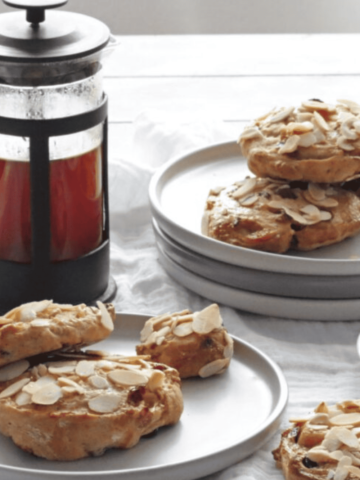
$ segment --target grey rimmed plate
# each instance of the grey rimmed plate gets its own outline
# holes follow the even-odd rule
[[[170,427],[163,427],[154,438],[143,439],[131,450],[108,450],[103,456],[72,462],[52,462],[37,458],[18,449],[10,439],[0,436],[0,480],[72,480],[79,479],[102,480],[193,480],[225,468],[247,457],[263,445],[279,428],[281,415],[287,403],[288,389],[282,372],[274,362],[259,350],[238,338],[234,338],[234,355],[227,373],[205,379],[189,379],[182,382],[185,409],[179,423]],[[129,314],[118,314],[113,334],[106,340],[91,347],[119,354],[134,354],[140,331],[148,316]]]
[[[360,275],[338,277],[327,275],[301,275],[273,272],[248,268],[219,261],[203,255],[185,247],[170,237],[162,231],[157,222],[153,218],[153,229],[157,243],[170,259],[189,271],[204,278],[226,286],[246,291],[281,297],[289,297],[305,299],[359,299],[360,285]]]

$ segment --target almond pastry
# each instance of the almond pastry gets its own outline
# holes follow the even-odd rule
[[[278,465],[283,471],[286,480],[354,480],[360,478],[360,400],[349,400],[330,407],[324,401],[319,405],[311,416],[307,418],[300,418],[291,420],[292,426],[282,433],[280,445],[273,453],[274,458]]]
[[[202,223],[202,234],[233,245],[271,252],[282,253],[290,249],[309,250],[339,242],[358,233],[360,229],[360,200],[356,193],[334,185],[300,182],[291,182],[255,177],[249,177],[230,186],[211,190],[208,196]]]
[[[268,177],[292,181],[297,180],[318,183],[338,183],[346,181],[360,174],[360,106],[355,102],[347,100],[338,100],[337,105],[331,105],[316,99],[302,102],[301,107],[286,107],[274,110],[254,121],[252,125],[246,128],[240,136],[239,141],[243,155],[247,158],[249,169],[256,175],[262,177]]]
[[[147,320],[141,332],[141,344],[137,345],[136,350],[139,355],[150,355],[152,360],[168,365],[178,370],[181,378],[197,376],[206,377],[224,372],[229,365],[233,352],[233,341],[224,328],[218,305],[213,304],[199,312],[193,313],[189,310],[154,317]]]
[[[24,304],[10,311],[0,318],[0,367],[4,365],[42,353],[68,348],[77,348],[95,343],[104,339],[110,335],[114,327],[113,322],[115,318],[115,310],[112,304],[105,305],[98,301],[98,307],[89,307],[84,304],[74,306],[54,303],[49,300]]]
[[[167,366],[149,361],[149,357],[103,356],[91,352],[86,355],[80,354],[80,360],[74,355],[63,361],[48,360],[43,363],[31,367],[23,360],[0,369],[0,376],[12,378],[0,384],[0,432],[9,437],[22,449],[37,456],[52,460],[70,461],[101,454],[108,448],[130,448],[138,443],[141,436],[149,434],[161,426],[174,424],[179,421],[183,408],[183,402],[178,371]],[[17,370],[18,375],[8,375],[11,366]]]

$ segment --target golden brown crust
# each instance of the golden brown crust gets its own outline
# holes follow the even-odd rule
[[[188,310],[152,318],[147,321],[142,332],[142,343],[135,348],[139,355],[150,355],[152,360],[168,365],[178,370],[181,378],[197,376],[205,377],[223,372],[228,367],[233,351],[233,341],[223,326],[218,306],[214,304],[199,312],[192,313]]]
[[[115,317],[115,310],[113,304],[107,304],[106,309],[111,318],[104,321],[104,317],[100,309],[95,307],[88,307],[84,304],[75,306],[55,304],[51,301],[46,300],[22,305],[7,313],[4,317],[0,317],[0,367],[16,361],[42,353],[72,347],[79,347],[92,344],[102,340],[109,336],[113,327],[112,321]]]
[[[266,178],[249,178],[230,186],[209,191],[203,222],[203,234],[224,242],[248,248],[279,253],[285,252],[289,249],[310,250],[339,242],[346,238],[357,234],[360,229],[360,199],[356,194],[340,187],[323,184],[277,181]]]
[[[342,100],[335,106],[329,105],[319,101],[305,101],[297,110],[293,107],[275,110],[257,120],[241,134],[239,141],[243,155],[247,158],[249,169],[257,176],[283,179],[291,181],[297,180],[318,183],[338,183],[346,181],[360,174],[360,106],[354,102]]]
[[[183,401],[180,386],[180,379],[176,370],[138,357],[117,357],[113,356],[81,361],[67,362],[68,368],[62,362],[56,374],[56,363],[43,364],[32,368],[14,379],[0,385],[0,432],[9,437],[22,449],[35,455],[51,460],[70,461],[93,455],[99,455],[109,448],[129,448],[137,444],[141,437],[152,432],[161,426],[175,424],[180,418],[183,408]],[[17,382],[28,382],[12,395],[8,395],[6,391]],[[71,371],[71,362],[75,364]]]

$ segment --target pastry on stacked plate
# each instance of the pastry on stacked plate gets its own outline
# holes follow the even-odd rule
[[[358,194],[360,171],[360,105],[352,101],[340,100],[334,106],[318,100],[310,100],[302,103],[300,107],[286,107],[274,110],[254,121],[240,136],[241,158],[239,145],[235,143],[216,145],[187,155],[164,166],[153,178],[150,187],[150,198],[160,259],[168,273],[190,289],[212,300],[257,313],[292,318],[320,320],[345,320],[358,319],[360,275],[360,200]]]

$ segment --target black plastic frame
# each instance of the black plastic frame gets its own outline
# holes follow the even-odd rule
[[[32,243],[32,262],[27,264],[4,260],[0,260],[0,312],[26,302],[48,298],[60,303],[90,303],[105,293],[108,286],[110,265],[109,236],[108,163],[108,150],[107,97],[104,95],[101,105],[92,111],[70,117],[44,120],[17,119],[0,116],[0,133],[30,138],[30,187]],[[49,138],[83,131],[103,123],[103,142],[102,171],[104,210],[103,242],[97,249],[77,259],[57,262],[50,262],[50,242],[51,238],[50,219],[50,180]]]

